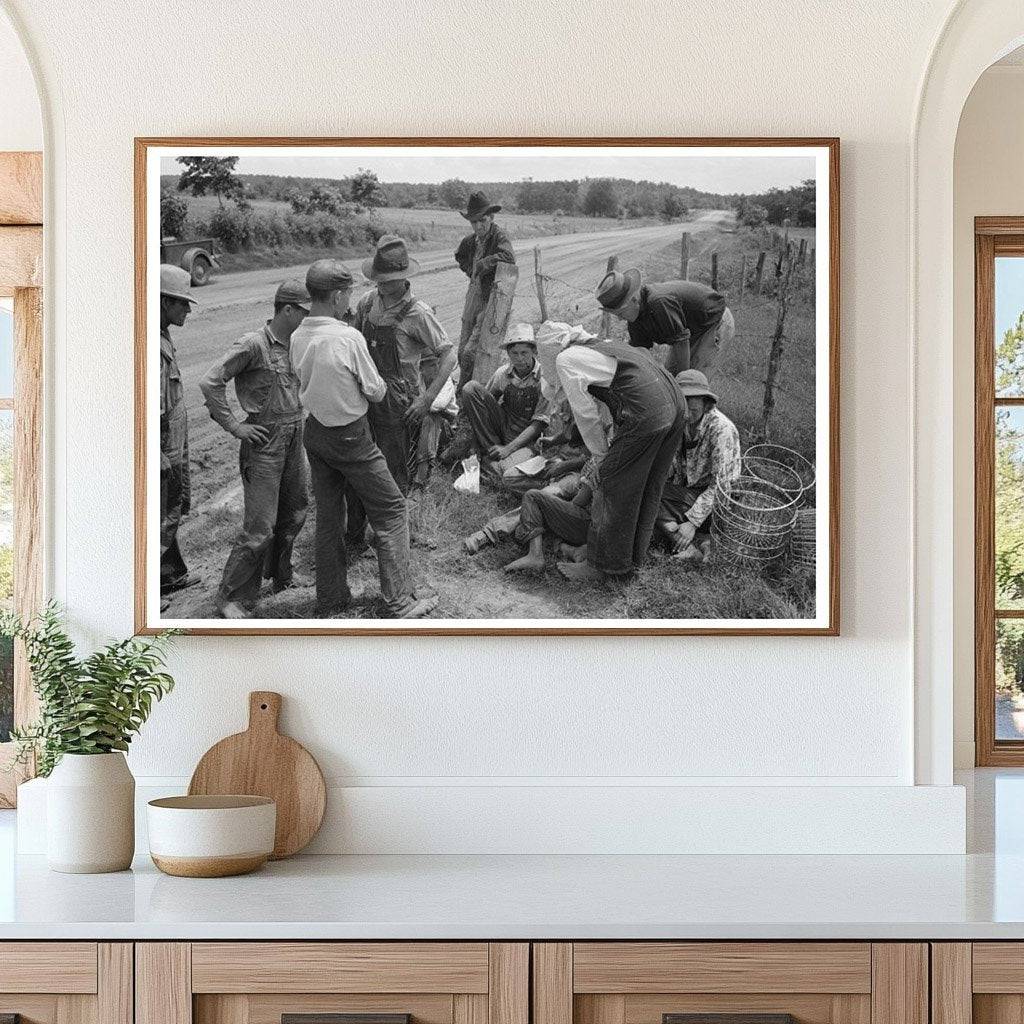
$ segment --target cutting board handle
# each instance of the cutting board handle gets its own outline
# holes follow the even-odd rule
[[[253,732],[277,732],[279,717],[283,700],[279,693],[268,691],[254,691],[249,694],[249,720],[248,731]]]

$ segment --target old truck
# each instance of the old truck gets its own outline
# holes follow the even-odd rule
[[[213,238],[182,240],[171,237],[161,239],[160,252],[161,262],[178,266],[190,273],[192,286],[201,286],[209,283],[213,269],[220,269],[215,252],[215,243]]]

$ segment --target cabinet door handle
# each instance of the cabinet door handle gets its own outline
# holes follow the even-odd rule
[[[281,1015],[281,1024],[411,1024],[412,1015],[408,1013],[286,1013]],[[7,1022],[0,1020],[0,1024],[7,1024]]]
[[[792,1014],[786,1013],[663,1013],[662,1018],[662,1024],[798,1024]]]

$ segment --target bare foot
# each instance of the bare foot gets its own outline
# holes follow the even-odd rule
[[[557,567],[559,573],[567,579],[574,582],[601,582],[605,580],[605,574],[585,562],[580,563],[572,562],[558,562]]]
[[[569,562],[585,562],[587,555],[587,546],[585,543],[576,547],[563,541],[558,548],[558,556],[562,559]]]
[[[543,571],[544,567],[544,562],[543,558],[538,558],[528,554],[505,565],[503,569],[507,572],[518,572],[522,571],[535,572]]]

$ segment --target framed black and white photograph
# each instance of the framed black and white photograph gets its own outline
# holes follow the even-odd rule
[[[176,627],[198,633],[482,634],[838,634],[838,415],[839,145],[837,139],[146,139],[136,139],[136,627],[141,633]]]

